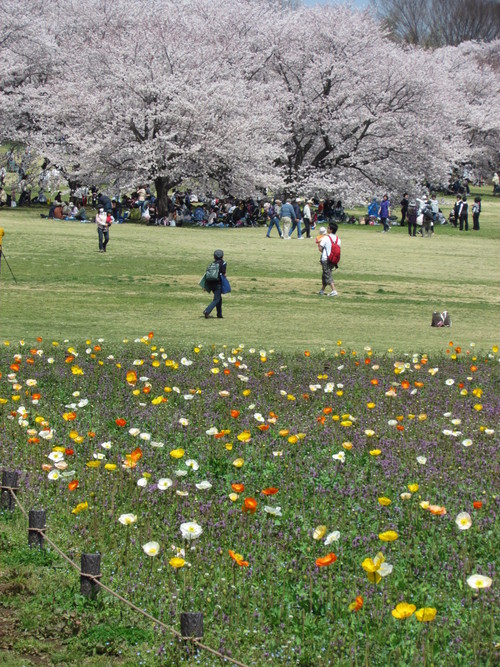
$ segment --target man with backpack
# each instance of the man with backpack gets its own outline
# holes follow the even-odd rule
[[[329,233],[323,236],[318,244],[318,249],[321,253],[322,279],[322,287],[318,294],[321,295],[326,295],[330,297],[334,297],[338,295],[334,283],[332,276],[332,271],[338,268],[338,263],[340,260],[341,241],[337,235],[338,225],[332,221],[329,225]],[[330,292],[326,294],[325,290],[326,286],[330,288]]]
[[[207,306],[203,312],[204,317],[208,319],[213,309],[216,308],[217,318],[223,319],[222,310],[222,276],[225,276],[227,263],[223,260],[224,252],[220,249],[214,250],[214,260],[207,268],[205,275],[206,285],[205,287],[206,291],[213,292],[213,301]]]

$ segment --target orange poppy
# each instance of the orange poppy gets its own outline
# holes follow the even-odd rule
[[[74,450],[71,448],[66,448],[65,451],[65,455],[70,456],[74,454]]]
[[[99,345],[95,345],[94,347],[94,351],[101,351],[101,346]]]
[[[401,387],[404,389],[409,389],[410,385],[410,382],[408,380],[404,380],[401,384]]]
[[[244,512],[250,513],[252,514],[256,512],[258,502],[253,498],[251,497],[247,498],[245,498],[244,503],[242,510]]]
[[[40,441],[41,440],[37,437],[31,437],[28,439],[28,443],[31,444],[38,444]]]
[[[127,423],[125,419],[121,418],[117,418],[115,421],[115,424],[116,422],[117,426],[122,427],[126,426]]]
[[[365,364],[368,365],[371,363],[371,359],[369,358],[365,358]]]
[[[473,364],[470,368],[471,372],[474,372],[478,370],[478,367],[474,365]]]
[[[74,361],[75,357],[71,355],[70,355],[65,358],[65,363],[72,363],[70,362]]]
[[[482,501],[474,501],[473,503],[473,507],[476,509],[481,509],[483,504]]]
[[[249,565],[248,561],[243,560],[243,557],[239,554],[238,554],[231,550],[229,550],[229,554],[232,559],[241,567],[248,567]]]
[[[230,373],[230,369],[224,369],[224,371],[223,371],[225,375],[229,375]]]
[[[237,361],[235,363],[235,367],[239,368],[241,366],[241,362]]]
[[[39,393],[35,393],[33,394],[32,395],[32,400],[39,400],[41,398],[41,394]]]
[[[142,391],[146,394],[150,393],[151,389],[150,387],[146,386],[144,386]]]
[[[96,433],[92,431],[88,431],[87,435],[88,435],[89,438],[94,438],[96,435]]]
[[[364,602],[362,596],[357,596],[354,602],[349,605],[349,609],[356,612],[360,610],[363,606]]]
[[[278,415],[272,411],[270,411],[269,414],[270,417],[274,419],[277,419],[278,417]]]
[[[43,338],[42,340],[42,336],[41,338],[40,336],[36,338],[37,342],[42,342]]]
[[[258,427],[259,430],[264,432],[268,430],[269,430],[270,427],[269,424],[260,424]]]
[[[460,354],[462,350],[461,351],[461,347],[456,347],[455,350],[456,353],[459,354]]]
[[[240,415],[240,411],[233,409],[230,413],[232,418],[236,418]]]
[[[430,505],[429,507],[429,511],[434,515],[442,516],[447,514],[446,510],[444,506]]]
[[[136,462],[142,458],[143,453],[141,449],[142,448],[137,447],[130,455],[130,457],[133,462]]]
[[[34,364],[34,360],[31,358],[27,358],[26,361],[26,363],[30,364]]]
[[[152,339],[154,336],[154,334],[151,330],[148,334],[148,339]]]
[[[372,379],[371,382],[371,384],[375,386],[379,384],[377,383],[379,383],[377,379]]]
[[[75,479],[70,482],[69,481],[68,488],[71,492],[72,491],[76,490],[78,488],[79,484],[78,480]]]
[[[304,354],[306,357],[310,357],[310,351],[308,350],[307,349],[304,353]]]
[[[337,559],[336,555],[334,553],[330,553],[325,556],[317,559],[316,560],[316,565],[319,567],[328,566],[334,563]]]
[[[220,439],[224,437],[225,437],[226,433],[222,431],[215,434],[214,433],[214,438],[216,439]]]
[[[266,377],[271,377],[275,374],[274,371],[270,371],[266,373],[265,374]]]
[[[274,487],[270,487],[263,490],[262,491],[263,494],[267,496],[274,495],[277,493],[278,493],[278,488]]]
[[[414,383],[416,387],[421,388],[424,386],[424,383],[419,381],[415,381],[415,383]]]
[[[231,488],[237,493],[242,493],[244,490],[244,484],[240,483],[233,483],[232,485],[231,483]]]
[[[326,415],[331,414],[333,412],[333,408],[331,407],[326,407],[323,409],[323,413]]]
[[[317,422],[322,424],[323,425],[325,424],[326,418],[325,416],[321,416],[316,418]]]
[[[136,371],[132,370],[133,371],[128,371],[126,375],[126,379],[127,383],[131,385],[135,385],[137,381],[137,375]]]
[[[404,431],[404,426],[400,424],[399,423],[396,427],[398,431]]]
[[[10,368],[11,370],[16,372],[19,371],[20,367],[19,364],[15,363],[14,363],[10,365]]]

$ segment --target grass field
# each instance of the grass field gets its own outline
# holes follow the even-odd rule
[[[182,611],[204,611],[206,645],[251,667],[277,666],[310,667],[492,667],[498,663],[498,479],[500,219],[498,202],[485,196],[480,232],[463,233],[440,226],[432,239],[411,238],[399,227],[382,236],[380,227],[342,226],[343,256],[336,280],[339,298],[319,297],[320,267],[314,240],[266,239],[264,229],[153,228],[136,225],[113,225],[108,253],[99,254],[95,225],[40,219],[38,209],[0,211],[5,253],[17,284],[4,261],[0,278],[0,469],[20,472],[19,497],[26,509],[47,509],[48,536],[78,564],[81,553],[102,553],[102,582],[177,631]],[[227,663],[205,650],[192,654],[168,632],[102,590],[95,601],[80,596],[78,576],[53,549],[28,549],[25,516],[0,508],[0,665],[86,667],[216,666]],[[202,318],[208,299],[197,284],[216,247],[224,248],[233,292],[224,302],[224,320]],[[452,316],[452,329],[430,328],[432,311],[448,309]],[[199,537],[184,538],[181,526],[195,520]]]
[[[320,264],[314,240],[286,241],[265,238],[264,229],[233,229],[163,228],[134,225],[113,225],[107,255],[98,254],[95,225],[40,219],[38,210],[0,210],[0,225],[5,228],[4,251],[17,280],[15,284],[4,261],[0,281],[0,340],[32,339],[37,336],[74,339],[103,337],[112,342],[138,337],[151,329],[165,344],[177,348],[195,343],[236,345],[240,343],[291,351],[327,347],[340,338],[347,347],[358,348],[368,344],[377,350],[424,351],[442,350],[450,338],[487,347],[499,338],[500,235],[500,203],[483,194],[481,232],[460,233],[446,226],[438,227],[433,239],[409,238],[405,229],[394,227],[388,235],[380,234],[381,227],[343,226],[340,232],[343,244],[341,267],[335,276],[339,298],[319,298]],[[224,302],[224,320],[204,320],[200,314],[209,300],[197,285],[215,247],[224,249],[233,292]],[[451,312],[452,332],[429,327],[433,310]],[[447,203],[442,206],[446,216],[449,209]]]

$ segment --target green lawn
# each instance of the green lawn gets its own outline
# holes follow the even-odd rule
[[[484,188],[481,232],[460,233],[447,225],[438,227],[433,239],[409,238],[405,228],[393,228],[387,236],[380,233],[381,227],[345,226],[340,229],[343,246],[341,268],[335,276],[339,298],[319,298],[320,266],[315,240],[281,241],[274,230],[272,239],[266,239],[264,229],[157,228],[126,224],[112,226],[107,255],[98,253],[95,225],[42,219],[39,208],[0,210],[0,226],[5,227],[4,252],[17,280],[15,284],[3,261],[0,282],[0,340],[31,340],[37,336],[59,339],[104,338],[113,343],[152,331],[163,343],[178,348],[193,344],[243,344],[286,350],[327,347],[340,338],[347,347],[358,348],[368,344],[382,351],[388,348],[403,351],[444,349],[450,339],[486,347],[498,340],[500,264],[497,244],[500,236],[500,209],[498,201],[485,195],[490,189]],[[214,249],[223,247],[233,291],[224,301],[224,321],[200,317],[209,298],[197,285]],[[430,328],[432,311],[446,309],[452,314],[452,330]],[[443,206],[446,217],[453,198],[448,198]]]

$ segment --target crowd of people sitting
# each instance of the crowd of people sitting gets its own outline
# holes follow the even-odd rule
[[[57,192],[52,201],[44,188],[45,180],[39,182],[40,189],[36,196],[32,196],[31,187],[24,173],[20,173],[17,187],[12,189],[12,194],[8,194],[4,186],[6,170],[3,166],[0,172],[0,207],[41,205],[49,208],[48,213],[39,214],[44,218],[85,222],[94,222],[95,213],[88,209],[103,210],[109,217],[111,223],[133,222],[157,226],[172,227],[185,225],[228,228],[269,226],[273,215],[279,217],[280,200],[276,197],[265,197],[241,199],[230,196],[221,198],[209,193],[203,196],[187,191],[178,191],[169,195],[161,215],[155,193],[146,183],[130,194],[112,197],[95,187],[77,187],[63,200],[62,190]],[[401,219],[391,210],[386,222],[381,215],[381,202],[375,196],[368,206],[366,215],[358,218],[346,213],[340,199],[313,197],[309,199],[298,197],[290,200],[296,219],[303,223],[304,227],[314,229],[317,223],[321,225],[329,222],[374,225],[392,226],[397,225],[407,226],[415,224],[417,232],[422,234],[428,222],[432,234],[436,225],[449,224],[462,230],[468,231],[468,217],[472,213],[473,229],[478,231],[482,200],[477,196],[471,206],[467,201],[468,185],[458,188],[455,181],[450,188],[456,195],[456,200],[446,219],[435,194],[418,198],[404,195],[400,203]],[[496,172],[493,179],[494,188],[498,187],[498,177]]]

